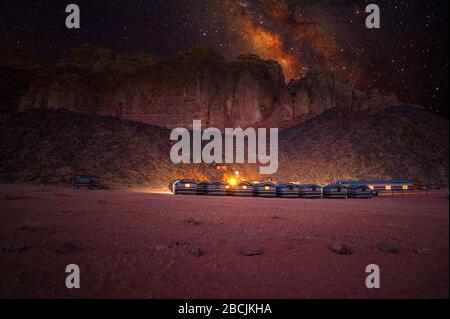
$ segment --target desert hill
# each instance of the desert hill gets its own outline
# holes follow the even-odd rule
[[[75,173],[87,173],[99,175],[102,185],[110,187],[137,186],[165,187],[169,181],[181,177],[204,178],[220,178],[224,174],[207,165],[191,165],[177,166],[171,163],[169,153],[171,145],[169,139],[170,130],[146,124],[109,117],[100,117],[72,112],[65,110],[35,109],[19,113],[5,114],[0,117],[0,182],[29,182],[43,184],[70,184]],[[323,183],[343,178],[409,178],[418,183],[433,185],[448,186],[448,121],[415,106],[400,106],[377,112],[353,111],[346,109],[334,108],[300,124],[283,130],[280,134],[280,167],[278,173],[271,177],[275,180],[284,181],[317,182]],[[252,180],[258,177],[254,166],[239,167],[245,176]]]
[[[376,179],[380,178],[395,179],[404,178],[429,185],[448,185],[449,137],[448,121],[417,106],[405,105],[387,109],[380,112],[354,112],[337,108],[331,109],[320,115],[295,126],[285,129],[280,135],[280,166],[278,178],[283,179],[289,178],[302,181],[307,180],[317,181],[321,183],[338,179]]]

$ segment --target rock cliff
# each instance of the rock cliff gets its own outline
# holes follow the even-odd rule
[[[113,116],[168,128],[189,127],[194,119],[200,119],[206,125],[222,128],[227,127],[267,126],[284,127],[292,125],[303,119],[320,114],[326,110],[335,107],[372,111],[399,104],[395,96],[387,96],[375,90],[367,93],[355,90],[350,82],[341,75],[327,70],[313,70],[303,78],[286,84],[281,66],[275,61],[262,59],[255,55],[242,55],[230,62],[208,48],[193,49],[180,53],[175,59],[162,59],[142,52],[129,56],[117,54],[110,50],[87,45],[73,50],[69,57],[57,63],[46,63],[35,66],[26,89],[18,91],[16,110],[22,111],[35,108],[61,108],[87,114]]]

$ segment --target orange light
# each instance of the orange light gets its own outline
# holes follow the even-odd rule
[[[409,189],[408,185],[403,185],[403,190],[408,190]]]
[[[249,188],[245,185],[243,187],[241,187],[245,190]]]
[[[369,186],[369,189],[374,190],[374,186]]]
[[[231,187],[228,185],[226,185],[226,189],[229,189]]]
[[[237,179],[235,178],[231,178],[230,180],[229,178],[228,184],[232,186],[235,186],[237,183]]]
[[[264,189],[268,191],[269,189],[270,191],[270,187],[269,186],[265,186],[265,188]]]

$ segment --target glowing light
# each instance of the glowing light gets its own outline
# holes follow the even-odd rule
[[[237,180],[236,178],[232,178],[228,180],[228,184],[232,186],[235,186],[237,184]]]
[[[392,186],[388,185],[386,186],[386,190],[392,190]]]
[[[245,184],[242,188],[245,190],[249,189],[248,188]]]
[[[409,189],[408,185],[403,185],[403,190],[408,190]]]
[[[230,186],[228,185],[226,185],[226,189],[230,189]]]
[[[185,184],[186,189],[187,188],[190,188],[191,186],[191,184]]]
[[[369,189],[374,190],[374,186],[369,186]]]
[[[270,191],[270,187],[269,186],[265,186],[265,188],[264,189],[268,191],[269,189]]]

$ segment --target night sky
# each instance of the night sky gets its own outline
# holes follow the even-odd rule
[[[379,88],[383,91],[396,93],[403,102],[419,104],[448,118],[448,4],[447,0],[418,1],[373,0],[369,1],[335,0],[117,0],[32,1],[28,0],[3,1],[0,5],[0,41],[32,51],[48,59],[56,59],[64,56],[73,48],[86,42],[124,53],[143,51],[169,58],[188,48],[203,46],[211,47],[229,59],[244,53],[255,53],[264,58],[278,60],[282,66],[287,79],[301,77],[312,68],[325,67],[345,73],[359,89]],[[65,6],[71,3],[77,3],[81,9],[81,30],[69,30],[65,28]],[[372,3],[380,5],[382,28],[369,30],[365,26],[365,5]]]

